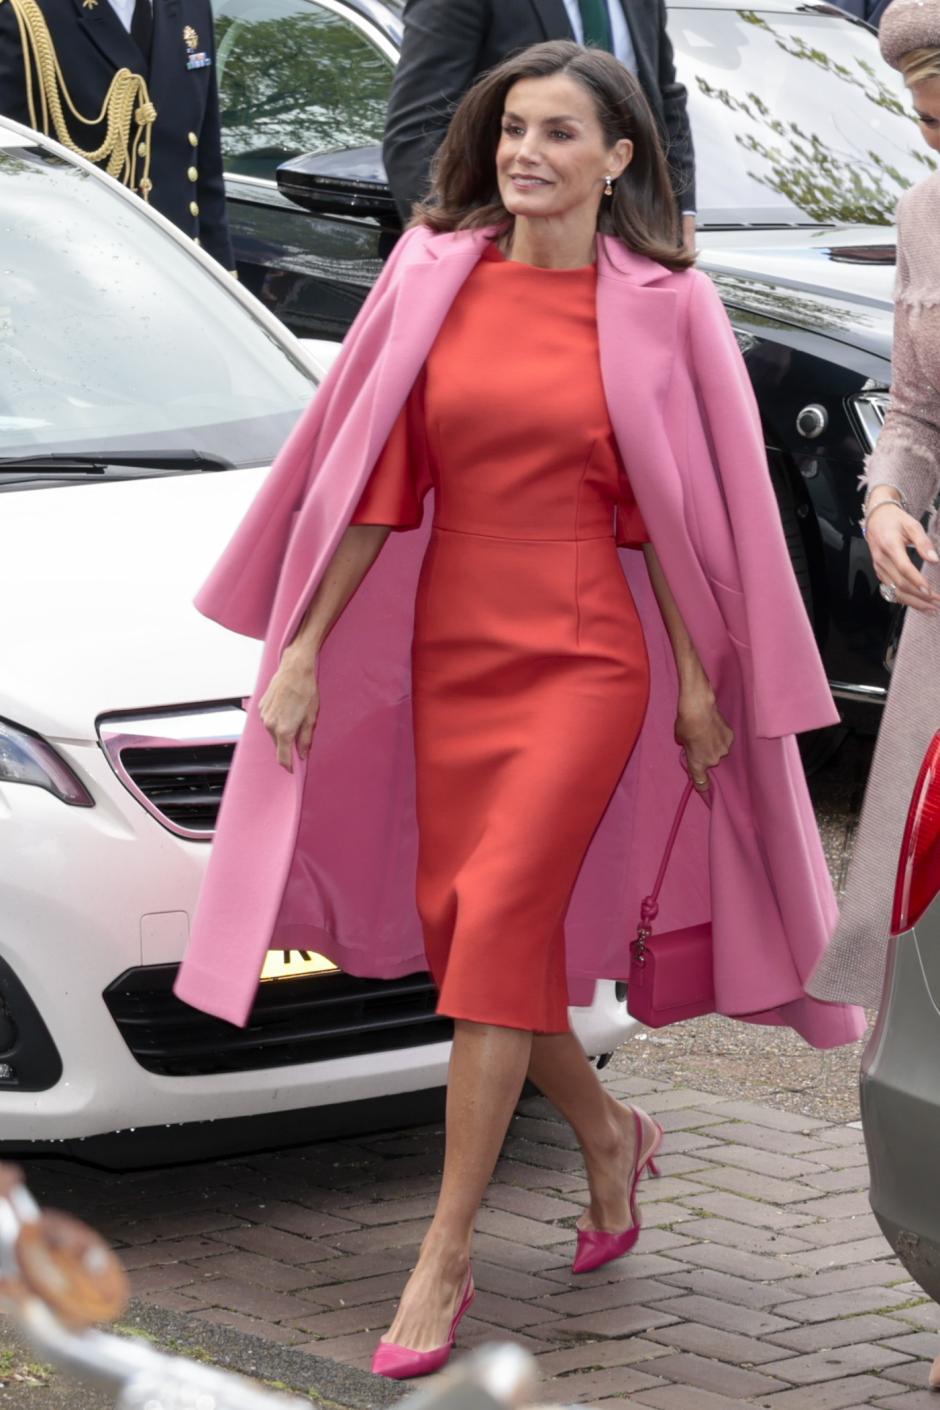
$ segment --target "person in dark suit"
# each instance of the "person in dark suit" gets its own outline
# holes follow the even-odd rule
[[[97,164],[138,193],[228,269],[235,270],[226,216],[212,18],[209,0],[0,0],[0,113],[43,132]]]
[[[609,50],[636,73],[666,143],[674,188],[683,218],[683,237],[688,246],[694,244],[695,212],[694,158],[685,87],[676,78],[672,46],[667,33],[665,0],[509,0],[405,0],[403,47],[389,102],[383,153],[391,189],[403,219],[408,219],[413,204],[428,194],[430,162],[445,133],[454,108],[478,76],[511,54],[547,39],[571,38]]]
[[[876,29],[880,26],[881,19],[891,0],[835,0],[839,7],[852,16],[865,21]]]

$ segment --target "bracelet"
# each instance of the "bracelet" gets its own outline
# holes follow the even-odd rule
[[[863,535],[867,537],[868,524],[872,516],[879,510],[884,507],[889,506],[897,508],[906,513],[909,512],[903,499],[896,499],[890,498],[881,501],[866,512],[861,524],[861,531]]]

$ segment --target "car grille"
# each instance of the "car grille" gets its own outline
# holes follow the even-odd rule
[[[452,1021],[434,1013],[438,994],[429,975],[421,973],[394,980],[360,979],[338,971],[262,983],[246,1028],[240,1029],[189,1007],[171,993],[178,966],[162,965],[129,969],[106,989],[103,998],[132,1055],[145,1070],[168,1077],[230,1073],[320,1061],[448,1041],[452,1035]]]
[[[124,748],[121,753],[121,763],[132,781],[160,815],[181,829],[211,834],[214,830],[222,795],[234,751],[234,744],[205,744],[179,747],[147,748]]]
[[[245,714],[240,704],[231,702],[192,709],[169,710],[148,715],[108,716],[98,722],[99,737],[114,771],[123,784],[160,823],[174,833],[195,840],[211,840],[215,827],[219,808],[236,744],[244,726]]]

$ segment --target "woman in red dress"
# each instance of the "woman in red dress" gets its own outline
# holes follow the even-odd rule
[[[639,1234],[634,1190],[662,1137],[654,1120],[608,1095],[568,1026],[563,921],[583,857],[635,745],[645,715],[649,674],[643,630],[618,558],[617,542],[641,547],[674,650],[679,680],[677,736],[698,789],[731,746],[731,735],[644,530],[613,435],[600,368],[596,316],[596,244],[599,227],[670,268],[683,269],[674,202],[653,121],[634,77],[609,55],[557,42],[536,47],[492,72],[463,100],[440,156],[434,195],[417,218],[439,229],[492,224],[500,231],[460,291],[307,613],[260,705],[284,767],[310,749],[318,708],[316,663],[323,641],[393,529],[416,526],[428,488],[435,496],[433,530],[418,591],[413,642],[413,690],[419,839],[417,898],[441,1012],[456,1020],[448,1093],[445,1167],[437,1210],[392,1326],[375,1353],[374,1370],[401,1378],[442,1366],[474,1289],[468,1261],[475,1218],[527,1074],[570,1121],[585,1158],[591,1201],[579,1228],[575,1273],[625,1254]]]

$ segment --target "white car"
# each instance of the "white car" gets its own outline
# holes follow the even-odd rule
[[[118,1131],[294,1111],[438,1087],[445,1079],[450,1026],[434,1014],[434,992],[426,974],[393,981],[354,980],[312,954],[271,954],[250,1025],[243,1031],[187,1008],[170,994],[209,851],[220,796],[258,666],[259,644],[224,631],[197,613],[191,599],[252,499],[282,441],[311,396],[331,349],[302,345],[222,269],[123,188],[47,140],[0,119],[0,581],[4,604],[0,637],[0,1143],[25,1144],[93,1137]],[[630,1028],[620,986],[604,983],[591,1008],[574,1010],[575,1027],[593,1055],[615,1049]]]

